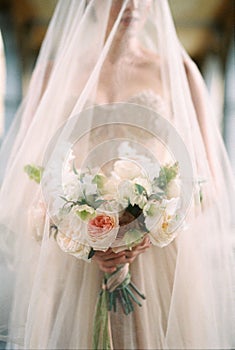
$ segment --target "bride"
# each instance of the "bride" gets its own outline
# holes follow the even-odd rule
[[[1,251],[5,262],[2,277],[5,288],[1,290],[0,340],[7,342],[7,348],[40,349],[92,349],[93,327],[97,300],[105,273],[115,273],[120,266],[128,266],[134,283],[146,297],[142,302],[142,307],[134,306],[134,311],[125,316],[122,310],[121,303],[117,303],[117,310],[109,312],[110,349],[213,349],[232,348],[233,301],[232,260],[232,207],[234,199],[234,182],[224,146],[213,119],[203,81],[196,67],[179,44],[166,0],[92,0],[88,1],[60,0],[53,16],[34,71],[27,96],[20,109],[11,130],[2,147],[1,158],[2,183],[0,197]],[[105,171],[111,160],[126,157],[143,169],[142,159],[148,155],[162,166],[167,162],[177,160],[182,171],[180,196],[185,218],[173,233],[165,235],[154,229],[130,249],[97,249],[89,261],[84,261],[76,250],[71,248],[71,238],[68,232],[60,239],[54,239],[51,233],[51,210],[46,182],[39,184],[29,179],[24,170],[27,165],[45,166],[44,172],[48,175],[46,158],[58,150],[66,153],[72,145],[77,165],[94,164]],[[56,163],[58,174],[64,166]],[[53,172],[50,184],[57,179]],[[34,179],[39,173],[29,173]],[[124,162],[123,172],[129,171]],[[174,197],[177,188],[171,188]]]

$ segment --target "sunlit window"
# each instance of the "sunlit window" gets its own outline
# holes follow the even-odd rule
[[[1,34],[1,30],[0,32],[0,78],[1,76],[0,81],[0,138],[2,138],[4,131],[4,102],[5,84],[6,74],[5,59],[4,48]]]

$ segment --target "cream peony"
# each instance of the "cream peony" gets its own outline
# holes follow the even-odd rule
[[[60,232],[74,240],[83,244],[87,243],[86,242],[85,234],[86,232],[86,223],[82,220],[80,218],[76,213],[77,209],[73,208],[70,212],[65,214],[60,217],[60,221],[57,226]]]
[[[119,178],[123,180],[125,179],[129,179],[131,180],[135,178],[143,176],[143,171],[141,171],[141,169],[134,161],[126,160],[122,159],[124,160],[119,160],[115,162],[114,167],[114,172]]]
[[[77,258],[82,259],[88,261],[88,256],[90,251],[90,247],[88,245],[79,243],[78,241],[74,240],[70,237],[61,232],[58,232],[56,239],[57,243],[62,251],[64,251],[64,252],[74,256]]]

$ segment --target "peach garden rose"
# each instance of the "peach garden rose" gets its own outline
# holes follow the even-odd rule
[[[118,219],[117,215],[104,213],[98,213],[96,217],[89,220],[87,227],[87,232],[88,240],[92,247],[95,249],[107,250],[108,248],[116,238],[119,228]]]

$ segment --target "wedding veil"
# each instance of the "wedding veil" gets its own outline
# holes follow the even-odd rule
[[[151,348],[157,347],[153,339],[155,318],[164,318],[162,332],[159,336],[162,340],[162,348],[191,348],[216,349],[232,347],[234,317],[233,274],[232,248],[234,241],[234,181],[224,146],[209,104],[206,88],[197,68],[179,43],[167,0],[138,1],[145,18],[140,27],[121,36],[117,56],[111,56],[125,13],[131,1],[127,0],[122,1],[114,21],[110,23],[110,12],[115,1],[103,0],[59,0],[42,46],[32,77],[27,95],[3,144],[1,152],[0,232],[1,252],[3,267],[0,272],[2,283],[0,295],[0,340],[27,348],[83,348],[88,346],[91,331],[87,329],[99,289],[99,280],[102,274],[90,263],[79,260],[61,251],[50,233],[50,215],[43,216],[42,200],[51,196],[50,190],[30,180],[23,168],[29,164],[47,167],[53,154],[56,160],[65,155],[73,143],[78,156],[78,164],[101,166],[107,160],[124,155],[126,149],[144,149],[161,164],[174,158],[182,166],[184,183],[182,196],[185,210],[184,229],[179,227],[176,239],[164,248],[159,248],[159,267],[148,264],[148,260],[141,256],[142,267],[149,276],[147,282],[142,282],[151,305],[143,311],[143,323],[151,319],[151,324],[144,334],[133,326],[133,332],[139,333]],[[126,53],[129,36],[135,36],[146,54],[146,61],[137,63],[138,67],[152,66],[152,72],[141,78],[142,83],[135,84],[122,68],[126,60],[134,72],[135,62]],[[161,99],[166,107],[156,112],[153,107],[156,99]],[[56,173],[60,182],[63,159],[57,165]],[[109,73],[107,61],[109,57],[114,57],[112,68]],[[155,298],[163,307],[153,311]],[[156,289],[154,282],[162,278],[165,282]],[[110,93],[109,99],[104,97],[105,86]],[[166,271],[169,266],[173,266],[169,278]],[[120,91],[113,96],[110,91]],[[145,281],[142,270],[141,278]]]

